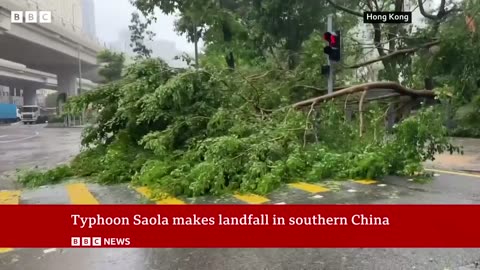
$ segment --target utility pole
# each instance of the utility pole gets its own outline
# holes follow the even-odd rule
[[[194,23],[194,42],[195,58],[195,69],[197,69],[199,68],[198,63],[198,42],[197,25],[198,24]]]
[[[78,93],[79,91],[81,95],[82,89],[82,71],[81,54],[81,46],[79,43],[78,48],[78,70],[79,74],[78,83],[78,91],[76,91],[75,95],[76,95],[80,94]],[[80,121],[80,125],[83,125],[83,112]],[[75,122],[75,117],[74,120]]]
[[[79,90],[81,94],[82,90],[82,71],[81,54],[81,47],[79,44],[78,49],[78,66],[79,82],[79,86],[78,90]],[[76,96],[78,93],[78,91],[76,91]]]
[[[328,86],[328,94],[329,94],[333,93],[334,83],[334,66],[333,64],[334,62],[330,60],[328,56],[327,57],[329,65],[329,69]],[[327,28],[327,32],[333,33],[333,15],[331,14],[328,15]]]

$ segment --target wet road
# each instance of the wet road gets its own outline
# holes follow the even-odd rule
[[[0,249],[0,270],[7,270],[124,270],[217,269],[326,269],[330,270],[355,269],[393,269],[462,270],[475,269],[480,259],[480,249],[20,249],[16,250]],[[390,177],[378,182],[369,180],[314,184],[297,183],[290,186],[285,186],[266,197],[252,196],[229,196],[222,198],[202,198],[194,200],[186,198],[172,198],[156,203],[161,204],[182,201],[189,204],[202,203],[232,203],[237,204],[254,203],[277,204],[405,204],[480,204],[480,175],[465,173],[454,173],[436,170],[435,180],[423,184],[397,177]],[[80,183],[67,183],[59,185],[46,187],[33,190],[3,191],[5,196],[11,203],[26,204],[101,204],[150,203],[147,190],[132,188],[126,185],[108,186]],[[52,149],[26,142],[21,144],[24,153],[19,155],[22,166],[31,166],[36,160],[28,160],[28,146],[35,148],[32,155],[46,153],[49,158],[43,165],[54,164],[63,158],[67,158],[76,150],[69,145],[79,133],[75,130],[39,129],[35,139],[39,142],[62,145],[63,150]],[[2,152],[0,163],[2,170],[13,168],[4,164],[5,157]],[[20,127],[18,133],[27,134],[31,127]],[[0,142],[0,151],[5,151],[5,147]],[[54,156],[56,151],[62,152],[60,157]],[[12,147],[6,151],[15,151]],[[3,199],[0,193],[0,204]]]
[[[48,168],[67,161],[75,155],[80,149],[80,141],[81,129],[73,128],[69,129],[49,128],[44,128],[45,125],[15,125],[11,126],[0,126],[0,189],[9,189],[18,188],[14,180],[14,174],[16,169],[28,169],[36,167],[43,168]]]
[[[17,250],[5,250],[0,255],[0,270],[82,270],[87,269],[124,270],[211,269],[359,269],[425,269],[456,270],[479,269],[474,267],[480,260],[480,249],[21,249]],[[297,204],[302,203],[325,204],[355,204],[359,203],[372,204],[476,204],[480,202],[480,176],[473,176],[439,173],[433,182],[426,184],[417,183],[404,179],[393,177],[375,183],[367,181],[360,182],[346,181],[339,185],[314,185],[322,188],[320,192],[311,186],[287,186],[264,198],[263,204]],[[22,192],[17,203],[24,204],[51,203],[57,204],[88,203],[110,204],[121,203],[145,203],[146,199],[141,192],[125,185],[107,187],[90,184],[67,183],[61,185]],[[221,198],[219,202],[240,204],[251,202],[260,198],[236,197]],[[205,198],[196,202],[185,198],[175,198],[186,203],[216,203],[213,199]]]
[[[454,145],[463,146],[464,148],[464,155],[457,154],[451,155],[447,153],[439,155],[437,155],[436,160],[427,162],[426,165],[431,168],[435,168],[460,171],[472,172],[476,173],[480,173],[480,139],[464,138],[455,138],[451,140]]]

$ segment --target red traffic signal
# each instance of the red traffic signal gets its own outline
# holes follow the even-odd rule
[[[328,42],[328,47],[327,45],[324,49],[324,53],[328,55],[330,60],[336,62],[340,61],[341,56],[340,39],[340,32],[333,33],[327,32],[325,32],[323,36],[324,40]]]
[[[338,47],[338,38],[336,34],[333,34],[329,32],[325,32],[323,36],[324,40],[328,42],[330,47]]]

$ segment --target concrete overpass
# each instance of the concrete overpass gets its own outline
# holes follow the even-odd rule
[[[8,86],[10,90],[9,96],[10,102],[18,105],[23,105],[23,103],[27,105],[31,105],[35,104],[36,96],[36,89],[44,89],[59,90],[58,87],[57,76],[54,74],[44,72],[28,68],[25,65],[0,59],[0,85]],[[82,90],[89,90],[93,88],[97,85],[96,84],[82,78]],[[18,102],[13,102],[13,100],[20,97],[20,90],[23,90],[22,104],[18,104]],[[75,83],[75,91],[78,87],[78,79]]]
[[[57,75],[58,84],[58,90],[70,96],[75,94],[75,84],[78,77],[86,78],[97,83],[101,79],[97,72],[98,68],[96,60],[97,53],[103,49],[99,42],[90,38],[79,29],[66,21],[52,12],[52,24],[26,23],[11,23],[11,11],[25,11],[44,10],[49,11],[48,7],[42,7],[41,2],[29,0],[0,0],[0,58],[19,63],[39,72],[44,72]]]

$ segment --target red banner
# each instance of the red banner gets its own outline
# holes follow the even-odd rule
[[[0,205],[0,247],[22,248],[111,247],[265,247],[480,247],[480,215],[480,205],[168,205],[110,205],[88,206],[60,205]]]

